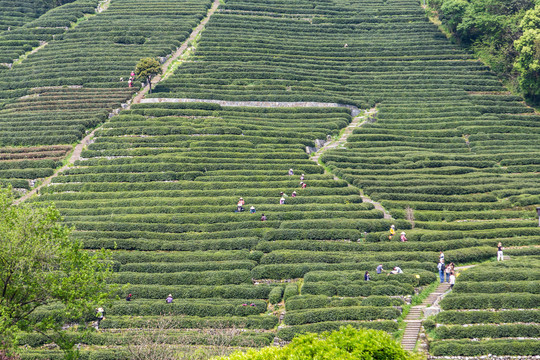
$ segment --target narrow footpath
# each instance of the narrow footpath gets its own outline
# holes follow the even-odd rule
[[[189,43],[196,39],[196,38],[204,28],[207,23],[211,17],[217,10],[220,4],[220,0],[214,0],[214,1],[206,16],[193,31],[189,37],[183,43],[177,50],[162,66],[163,74],[165,74],[170,65],[176,60],[182,56],[188,47]],[[132,103],[136,104],[140,103],[143,98],[149,91],[151,85],[154,85],[163,80],[162,75],[157,75],[151,80],[151,84],[148,85],[139,92],[134,99]]]
[[[429,295],[422,303],[421,305],[413,306],[411,308],[404,320],[407,324],[401,343],[405,350],[415,350],[417,340],[421,329],[424,318],[424,309],[433,305],[445,292],[449,290],[450,286],[448,283],[441,283],[434,292]]]
[[[367,123],[374,121],[375,117],[378,112],[376,108],[371,108],[360,115],[359,112],[355,114],[353,111],[352,115],[355,116],[352,121],[344,130],[338,139],[327,143],[315,153],[316,154],[310,158],[318,164],[319,164],[319,158],[325,151],[338,148],[344,146],[349,136],[353,134],[354,129],[362,126]],[[384,219],[393,219],[391,215],[380,203],[373,200],[367,196],[361,190],[361,195],[363,202],[369,203],[373,204],[375,209],[384,213]],[[338,179],[334,174],[334,180]]]
[[[423,310],[437,304],[450,290],[450,284],[446,283],[440,283],[436,290],[432,293],[419,305],[411,307],[409,312],[404,320],[407,324],[401,343],[405,350],[413,350],[415,349],[419,334],[421,330],[422,324],[426,317]],[[465,266],[459,266],[454,269],[457,271],[462,271],[477,266],[475,265],[467,265]]]

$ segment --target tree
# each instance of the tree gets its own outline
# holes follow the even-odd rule
[[[528,10],[521,21],[521,27],[524,31],[523,35],[513,43],[519,54],[514,65],[515,68],[520,74],[519,82],[521,89],[535,101],[539,98],[540,94],[540,4],[533,9]]]
[[[156,59],[152,58],[143,58],[137,63],[135,73],[138,78],[142,78],[146,79],[149,85],[149,93],[153,92],[152,91],[151,83],[151,79],[156,75],[162,74],[162,69],[159,63]]]
[[[290,344],[282,348],[276,347],[268,347],[261,350],[249,350],[245,353],[237,352],[228,357],[221,357],[216,360],[286,360],[290,359],[345,360],[354,360],[358,359],[369,360],[382,359],[405,360],[416,360],[423,359],[422,355],[411,353],[405,350],[387,332],[364,329],[356,329],[349,325],[331,333],[327,332],[320,334],[308,333],[294,338]]]
[[[454,33],[461,22],[469,4],[466,0],[447,0],[442,4],[440,17],[447,25],[450,31],[450,32]]]
[[[11,189],[0,189],[0,347],[6,350],[14,349],[17,334],[22,331],[38,332],[60,342],[59,346],[69,353],[75,344],[62,341],[61,333],[63,324],[55,321],[52,315],[43,317],[32,316],[36,309],[46,305],[57,304],[62,308],[62,319],[80,319],[92,312],[95,307],[104,303],[116,289],[108,286],[106,282],[112,271],[108,253],[104,251],[92,253],[83,250],[81,242],[68,239],[71,229],[60,223],[62,219],[58,210],[52,205],[26,204],[14,206]]]

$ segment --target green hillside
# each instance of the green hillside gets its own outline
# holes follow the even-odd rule
[[[113,283],[127,286],[107,310],[100,328],[80,344],[82,359],[131,359],[147,328],[161,335],[180,358],[204,359],[240,348],[260,347],[289,342],[297,334],[338,329],[343,324],[386,331],[406,344],[411,314],[436,300],[427,296],[437,288],[439,251],[444,251],[447,263],[477,265],[459,273],[454,289],[438,303],[443,311],[424,321],[431,356],[531,355],[538,354],[538,264],[540,233],[535,207],[539,206],[540,116],[519,97],[511,95],[487,66],[450,41],[431,23],[417,0],[225,0],[195,40],[187,40],[212,5],[210,0],[112,0],[98,5],[96,1],[76,0],[0,35],[0,48],[11,46],[10,66],[0,70],[0,184],[10,184],[23,194],[70,160],[67,153],[96,127],[77,160],[58,173],[27,202],[39,204],[53,202],[88,250],[111,249],[114,265]],[[139,103],[129,101],[142,84],[128,87],[127,80],[140,57],[161,57],[162,62],[184,42],[190,47],[173,74],[162,81]],[[42,334],[26,334],[19,339],[23,359],[56,359],[62,356]],[[53,304],[39,309],[33,316],[52,316],[63,324],[82,320],[66,317],[61,306]],[[499,241],[510,261],[495,262]],[[18,31],[20,42],[11,44],[11,37]],[[164,301],[170,293],[175,300],[170,305]],[[43,46],[27,57],[18,58],[39,46]],[[388,274],[396,266],[404,274]],[[84,321],[93,321],[96,314],[88,314]],[[375,273],[381,263],[386,272]]]

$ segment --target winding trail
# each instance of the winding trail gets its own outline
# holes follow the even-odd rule
[[[336,140],[328,142],[310,158],[318,164],[319,164],[319,159],[322,154],[328,150],[339,148],[344,146],[349,136],[353,134],[354,129],[362,126],[367,123],[372,122],[378,111],[375,107],[371,109],[365,110],[364,114],[355,116],[349,125],[345,128],[340,137]],[[367,196],[361,190],[361,195],[363,202],[365,202],[373,204],[375,209],[384,213],[384,219],[393,219],[391,215],[380,203],[373,200]],[[334,175],[334,179],[338,181],[338,177]]]
[[[166,74],[167,70],[171,64],[181,56],[185,52],[188,47],[188,44],[196,38],[204,28],[211,16],[215,13],[218,8],[220,4],[220,0],[214,0],[214,1],[211,7],[208,11],[206,16],[192,32],[191,34],[182,44],[176,51],[162,66],[163,74]],[[149,91],[151,85],[154,85],[163,80],[162,75],[157,75],[152,79],[150,84],[143,88],[134,98],[132,103],[136,104],[141,102],[143,98]]]

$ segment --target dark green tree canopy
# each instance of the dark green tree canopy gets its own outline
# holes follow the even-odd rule
[[[138,78],[145,78],[150,86],[149,92],[151,93],[151,80],[154,76],[162,74],[162,69],[160,63],[156,59],[152,58],[142,58],[136,65],[135,73]]]

